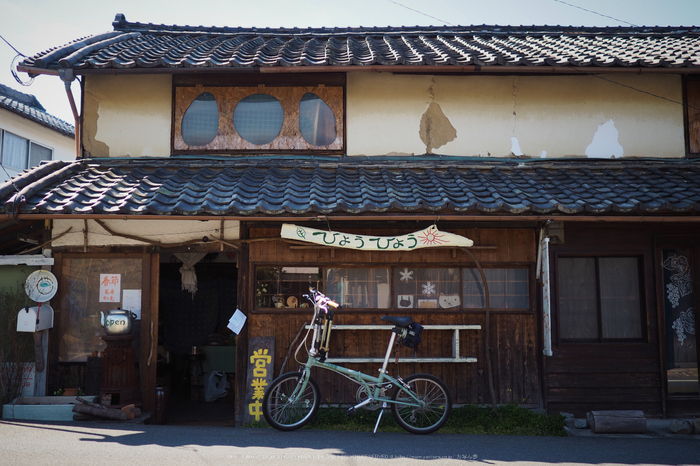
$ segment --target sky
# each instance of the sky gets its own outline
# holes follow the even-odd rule
[[[117,13],[123,13],[130,22],[200,26],[259,27],[339,27],[471,25],[530,25],[597,26],[700,26],[700,0],[344,0],[169,0],[165,1],[137,0],[106,1],[98,0],[0,0],[0,35],[23,55],[30,56],[80,38],[113,30],[111,23]],[[16,52],[0,39],[0,83],[29,94],[34,94],[49,113],[73,124],[73,119],[63,83],[57,76],[39,76],[28,86],[20,85],[10,73]],[[75,96],[79,98],[79,86],[74,82],[72,89]],[[29,80],[27,73],[17,73],[23,82]]]

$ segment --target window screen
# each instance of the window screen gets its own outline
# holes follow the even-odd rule
[[[206,145],[213,141],[217,134],[219,123],[219,115],[217,103],[215,98],[212,93],[204,92],[195,98],[184,114],[182,121],[182,136],[187,145],[198,146]]]
[[[3,132],[2,155],[2,165],[18,170],[23,170],[27,168],[27,161],[28,141],[25,139],[8,132]]]
[[[529,309],[529,301],[528,268],[484,268],[484,273],[487,279],[490,298],[490,309]],[[485,292],[481,275],[477,268],[465,268],[463,272],[463,292],[465,308],[485,308]]]
[[[276,139],[280,132],[284,121],[284,112],[280,101],[276,98],[267,94],[253,94],[242,99],[235,108],[233,118],[235,128],[242,138],[254,144],[259,145],[267,144]]]

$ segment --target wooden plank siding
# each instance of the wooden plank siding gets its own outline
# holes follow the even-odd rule
[[[492,359],[497,403],[513,402],[537,406],[541,401],[539,382],[538,320],[534,308],[535,298],[534,267],[536,259],[535,230],[526,228],[459,229],[440,227],[445,230],[472,238],[476,245],[495,246],[489,249],[474,249],[474,253],[484,266],[524,265],[529,267],[531,310],[519,312],[492,311],[490,340],[493,351]],[[426,249],[408,252],[360,251],[319,247],[296,247],[279,239],[280,228],[249,228],[249,276],[255,277],[255,266],[289,266],[378,267],[404,264],[415,266],[474,267],[473,261],[465,252],[453,249]],[[431,373],[443,379],[448,384],[456,404],[490,403],[482,331],[461,331],[460,342],[460,357],[474,356],[478,358],[478,363],[390,363],[391,374],[407,375],[417,372]],[[304,323],[310,323],[312,315],[309,309],[286,309],[282,310],[256,310],[249,313],[249,336],[275,336],[275,375],[278,375],[291,343]],[[338,310],[334,324],[381,324],[382,315],[410,315],[422,325],[469,324],[484,325],[484,311],[452,311],[416,309],[385,309],[381,310]],[[391,334],[387,331],[333,331],[329,357],[383,357]],[[348,404],[355,400],[357,385],[324,369],[313,375],[319,384],[324,402],[332,404]],[[423,334],[423,343],[415,350],[400,346],[400,357],[447,357],[452,355],[452,331],[425,330]],[[351,233],[383,236],[405,234],[418,229],[375,229],[341,228],[334,225],[334,229]],[[380,365],[372,364],[347,364],[351,368],[375,375]],[[291,371],[300,368],[293,355],[284,370]],[[252,294],[255,283],[249,283],[247,292]],[[302,350],[299,358],[305,360],[306,351]]]
[[[567,412],[579,417],[592,410],[625,409],[643,410],[647,416],[656,416],[662,414],[662,385],[655,278],[654,247],[654,235],[665,230],[666,226],[617,224],[597,225],[570,224],[565,226],[566,244],[551,246],[553,291],[552,300],[552,328],[553,356],[544,358],[545,402],[549,413]],[[556,261],[560,256],[592,257],[597,256],[620,256],[639,257],[641,261],[641,277],[643,341],[617,342],[565,342],[560,340],[557,309],[556,282]]]

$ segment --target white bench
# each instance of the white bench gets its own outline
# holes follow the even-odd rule
[[[477,358],[473,357],[460,357],[460,330],[481,330],[481,325],[423,325],[424,331],[430,330],[453,331],[452,353],[452,357],[413,357],[399,358],[399,362],[404,363],[473,363],[477,362]],[[324,361],[331,363],[382,363],[385,358],[357,357],[349,357],[335,358],[329,357]],[[332,331],[339,330],[390,330],[394,327],[390,325],[332,325]],[[305,329],[311,329],[314,327],[308,324]]]

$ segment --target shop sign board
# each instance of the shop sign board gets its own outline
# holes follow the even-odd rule
[[[422,248],[435,247],[473,247],[473,241],[463,236],[439,230],[436,225],[432,225],[426,229],[405,235],[395,236],[384,236],[362,235],[332,231],[326,231],[290,224],[283,224],[281,231],[282,238],[302,241],[321,245],[359,250],[378,251],[408,251]]]
[[[248,349],[248,363],[247,368],[245,410],[244,423],[258,422],[263,420],[262,403],[265,392],[273,380],[274,370],[274,351],[275,341],[274,337],[254,337],[250,339]]]

